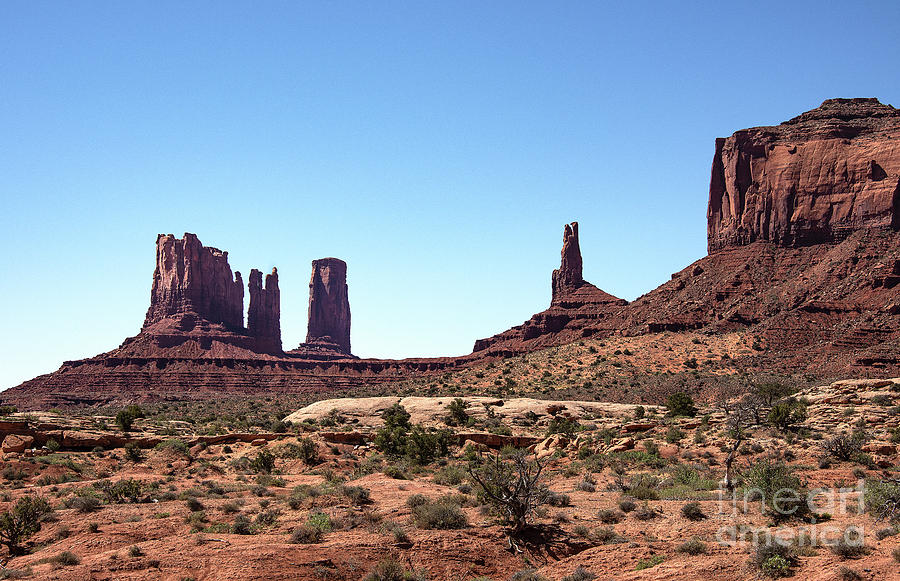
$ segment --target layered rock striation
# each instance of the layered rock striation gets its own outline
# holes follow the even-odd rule
[[[853,231],[870,228],[887,229],[900,227],[900,111],[875,99],[829,99],[818,108],[773,127],[759,127],[738,131],[730,137],[717,139],[711,173],[708,213],[708,249],[710,253],[732,246],[744,245],[757,241],[769,241],[782,246],[796,246],[840,241]]]

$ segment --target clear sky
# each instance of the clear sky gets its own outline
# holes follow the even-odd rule
[[[47,2],[6,0],[0,4],[0,299],[5,310],[0,335],[0,388],[57,369],[62,361],[106,352],[139,330],[148,303],[157,233],[195,232],[204,244],[228,250],[233,270],[279,267],[284,345],[291,348],[305,338],[310,260],[331,255],[348,261],[354,352],[361,356],[398,357],[467,354],[476,340],[520,323],[550,303],[550,271],[558,265],[563,223],[579,220],[586,279],[621,298],[634,299],[705,253],[705,212],[714,139],[742,128],[781,122],[832,97],[874,96],[900,107],[900,2],[880,2],[253,2]]]

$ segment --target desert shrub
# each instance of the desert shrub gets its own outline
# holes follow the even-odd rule
[[[690,502],[682,506],[681,511],[682,516],[692,521],[697,521],[705,519],[706,517],[699,503],[695,502]]]
[[[575,419],[564,416],[554,415],[549,422],[546,432],[547,435],[562,434],[571,437],[578,431],[582,430],[583,426]]]
[[[596,486],[594,483],[584,480],[582,480],[576,484],[576,489],[580,491],[587,492],[596,492]]]
[[[549,490],[546,500],[546,504],[555,507],[567,507],[571,505],[571,499],[569,495],[564,493],[557,493]]]
[[[292,531],[290,538],[290,542],[294,544],[314,544],[320,542],[322,537],[322,531],[307,524],[303,524]]]
[[[842,581],[860,581],[864,578],[858,572],[852,569],[845,566],[841,566],[838,571],[838,578]]]
[[[409,420],[411,416],[400,404],[395,404],[382,413],[382,418],[385,425],[377,431],[374,443],[377,449],[389,456],[394,457],[400,457],[405,453],[406,435],[411,427]]]
[[[860,451],[867,438],[864,432],[858,430],[850,434],[841,434],[825,440],[820,444],[826,456],[839,460],[848,461],[852,460]]]
[[[467,518],[458,505],[438,499],[438,501],[429,501],[423,504],[419,504],[412,509],[414,519],[418,527],[425,529],[459,529],[468,526]]]
[[[360,486],[355,486],[341,485],[340,490],[341,494],[350,500],[353,504],[358,505],[368,504],[371,503],[370,492],[368,489]]]
[[[201,501],[194,497],[188,497],[186,501],[186,505],[189,510],[193,512],[204,510],[204,506]]]
[[[636,503],[632,500],[627,498],[622,498],[618,504],[619,508],[622,512],[627,513],[634,511],[637,507]]]
[[[272,526],[277,523],[278,518],[281,513],[278,509],[268,509],[270,510],[265,510],[258,513],[254,520],[254,524],[260,527],[267,527]]]
[[[139,446],[132,442],[127,442],[124,448],[125,454],[127,459],[133,462],[139,462],[143,457],[143,453]]]
[[[129,557],[136,558],[144,555],[144,551],[137,545],[133,545],[129,547],[128,551]]]
[[[897,562],[900,563],[900,547],[897,547],[893,549],[892,554],[893,559]]]
[[[155,449],[159,451],[171,451],[184,456],[189,456],[190,454],[188,444],[182,440],[175,438],[170,438],[161,442],[155,446]]]
[[[235,514],[241,511],[241,504],[237,501],[228,501],[221,506],[220,510],[225,514]]]
[[[449,486],[457,486],[463,482],[465,475],[465,471],[458,466],[453,465],[449,465],[443,467],[434,473],[433,479],[437,484]]]
[[[250,535],[255,534],[251,521],[246,515],[238,514],[235,518],[230,531],[234,534],[245,535]]]
[[[572,574],[563,577],[560,581],[594,581],[597,577],[596,575],[583,568],[582,566],[578,566],[573,572]]]
[[[512,526],[516,532],[522,531],[528,524],[530,519],[538,507],[546,503],[552,493],[540,482],[544,464],[537,460],[529,460],[524,452],[517,451],[505,458],[500,455],[493,455],[489,458],[473,461],[469,466],[470,478],[481,487],[479,496],[487,503],[496,508],[505,523]]]
[[[832,552],[844,559],[858,558],[870,553],[871,549],[866,546],[864,540],[864,534],[862,529],[854,526],[852,526],[842,531],[840,538],[829,546]]]
[[[633,514],[638,520],[645,521],[651,520],[656,518],[661,514],[652,508],[645,502],[645,503],[635,510]]]
[[[91,496],[76,496],[63,502],[67,507],[75,510],[81,513],[88,513],[99,509],[101,503],[98,498]]]
[[[590,534],[590,538],[596,542],[603,544],[618,543],[624,540],[610,527],[602,527],[595,530]]]
[[[467,411],[468,403],[460,398],[456,398],[450,402],[447,409],[448,413],[444,421],[447,425],[454,426],[465,426],[468,424],[470,417]]]
[[[707,544],[701,540],[696,538],[692,538],[676,547],[677,552],[694,556],[706,553],[708,549]]]
[[[685,436],[684,432],[678,428],[672,425],[667,431],[665,437],[666,442],[670,444],[676,444],[682,440]]]
[[[669,396],[665,404],[668,410],[669,415],[676,416],[683,416],[694,417],[697,412],[693,399],[687,394],[683,392],[676,392]]]
[[[452,441],[452,434],[446,430],[427,429],[416,425],[407,433],[404,451],[404,456],[414,464],[423,465],[429,464],[438,457],[448,456],[449,448]]]
[[[41,497],[35,496],[25,496],[18,499],[12,507],[0,515],[0,543],[7,545],[10,555],[17,555],[22,553],[21,542],[29,538],[41,530],[41,522],[44,517],[54,512],[48,501]]]
[[[413,509],[418,506],[421,506],[429,503],[430,499],[422,494],[413,494],[407,498],[406,502],[407,508]]]
[[[882,540],[889,537],[895,536],[898,532],[895,527],[884,527],[876,531],[876,540]]]
[[[144,490],[144,484],[138,480],[129,478],[120,480],[114,483],[107,480],[102,480],[94,484],[94,487],[100,491],[105,497],[108,503],[113,504],[121,504],[131,502],[138,502]]]
[[[896,483],[887,481],[871,479],[866,481],[865,500],[866,509],[879,520],[885,520],[895,523],[900,523],[900,483]]]
[[[601,509],[598,513],[598,518],[602,523],[607,524],[616,524],[620,522],[624,518],[623,514],[617,511],[609,509]]]
[[[136,405],[129,405],[117,413],[115,420],[117,426],[123,431],[129,431],[132,429],[134,420],[145,417],[145,413],[141,407]]]
[[[777,543],[762,543],[757,546],[751,558],[751,563],[761,574],[774,578],[785,577],[791,575],[793,567],[796,565],[797,561],[794,548]]]
[[[763,459],[756,462],[742,474],[744,482],[745,498],[753,500],[759,499],[764,512],[777,522],[793,517],[797,518],[805,516],[809,510],[806,500],[807,492],[800,479],[793,474],[792,468],[783,463]]]
[[[796,389],[788,385],[783,384],[779,382],[762,382],[751,385],[751,393],[757,396],[764,401],[767,405],[771,405],[776,401],[780,399],[785,398],[795,393]]]
[[[792,398],[776,403],[771,409],[768,415],[768,420],[769,424],[781,430],[787,430],[796,424],[801,423],[806,420],[808,416],[806,404],[796,399]]]
[[[422,581],[425,579],[424,575],[408,571],[397,561],[393,559],[386,559],[379,562],[375,567],[362,581]]]
[[[268,474],[274,471],[275,467],[275,455],[268,450],[262,448],[255,458],[250,461],[249,467],[253,472],[258,473]]]
[[[654,567],[658,565],[663,562],[665,556],[657,554],[658,555],[654,555],[647,559],[640,559],[636,565],[635,570],[639,571]]]
[[[69,551],[63,551],[49,560],[57,567],[75,566],[81,563],[81,559],[73,553]]]

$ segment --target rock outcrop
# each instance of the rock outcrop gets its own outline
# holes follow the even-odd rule
[[[900,227],[900,111],[875,99],[829,99],[818,108],[773,127],[759,127],[738,131],[728,138],[717,139],[710,183],[708,214],[708,248],[711,253],[726,247],[766,240],[787,247],[839,241],[853,231],[870,228],[887,229]]]
[[[858,375],[889,377],[900,372],[900,216],[900,113],[872,99],[836,99],[781,125],[744,130],[717,141],[710,186],[708,240],[710,254],[672,275],[671,280],[628,304],[584,280],[577,222],[565,226],[560,267],[553,272],[551,305],[521,325],[475,343],[473,354],[451,358],[391,360],[359,359],[350,354],[350,314],[344,261],[332,258],[313,261],[307,342],[287,354],[281,351],[277,273],[251,272],[248,329],[242,326],[243,289],[239,273],[232,274],[225,252],[202,246],[194,234],[159,236],[150,307],[141,334],[125,340],[118,349],[87,359],[65,362],[60,369],[3,392],[0,401],[28,409],[155,399],[191,399],[339,390],[440,373],[489,358],[503,357],[589,338],[657,333],[664,343],[667,333],[696,330],[704,334],[744,332],[752,348],[734,356],[743,370],[824,377]]]
[[[494,336],[476,341],[473,352],[485,354],[505,354],[524,351],[552,344],[559,344],[593,334],[591,328],[611,314],[627,304],[625,300],[612,296],[582,278],[583,263],[580,250],[577,221],[564,226],[564,232],[560,268],[552,271],[552,296],[550,308],[534,315],[525,323]]]
[[[561,252],[561,264],[559,269],[555,269],[552,274],[552,304],[557,304],[585,283],[582,274],[583,265],[579,242],[577,221],[564,226],[563,246]]]
[[[198,318],[214,323],[220,323],[232,330],[243,329],[243,283],[239,272],[233,275],[228,262],[228,253],[215,248],[203,246],[195,234],[185,233],[183,238],[179,239],[170,234],[158,236],[156,246],[156,267],[154,271],[150,305],[145,318],[144,329],[164,319],[176,319],[185,327],[191,327]]]
[[[262,273],[258,270],[252,268],[248,282],[250,299],[248,314],[248,333],[256,339],[256,349],[261,352],[279,354],[282,350],[280,319],[280,295],[277,269],[273,268],[272,273],[266,276],[264,287]]]
[[[325,258],[312,261],[312,272],[309,288],[308,331],[306,343],[311,344],[334,344],[342,353],[351,354],[350,333],[351,318],[346,279],[347,266],[345,262],[336,258]]]

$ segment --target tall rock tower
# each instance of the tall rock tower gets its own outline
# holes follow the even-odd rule
[[[252,269],[248,280],[250,300],[248,314],[248,333],[256,339],[256,347],[258,351],[279,354],[282,350],[280,322],[280,295],[277,269],[273,268],[272,273],[265,276],[265,283],[264,287],[262,273],[256,269]]]
[[[341,351],[349,355],[351,351],[350,340],[350,329],[351,319],[346,278],[346,262],[336,258],[325,258],[312,261],[312,274],[309,286],[310,290],[308,318],[307,344],[332,343]]]
[[[164,319],[179,319],[188,324],[195,319],[202,319],[214,323],[220,323],[233,330],[241,330],[243,326],[243,283],[239,271],[233,274],[228,263],[228,253],[212,247],[204,247],[195,234],[185,233],[181,240],[171,234],[158,236],[156,246],[156,266],[153,277],[150,306],[145,317],[144,328]]]
[[[582,274],[583,266],[578,234],[578,222],[573,222],[564,226],[563,246],[561,252],[561,264],[559,269],[555,269],[552,274],[552,299],[551,304],[557,303],[566,295],[577,289],[585,283]]]

